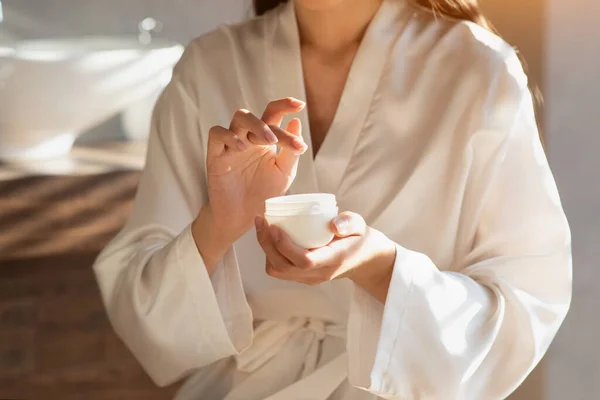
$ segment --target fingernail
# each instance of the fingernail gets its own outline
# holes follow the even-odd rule
[[[293,98],[291,98],[291,104],[296,107],[304,107],[306,104],[306,102]]]
[[[278,142],[278,138],[276,136],[273,132],[269,130],[265,134],[267,141],[272,144],[276,144]]]
[[[293,142],[292,141],[294,147],[298,150],[306,150],[307,146],[304,142],[298,139],[294,139]]]
[[[349,225],[348,221],[344,218],[343,217],[339,217],[335,219],[334,220],[334,224],[338,233],[344,235],[348,233]]]
[[[272,226],[270,230],[271,237],[274,243],[275,241],[275,243],[279,242],[280,238],[280,233],[278,228],[274,226]]]
[[[264,228],[265,223],[264,222],[263,218],[259,216],[258,215],[255,219],[255,224],[256,230],[257,232],[261,232]]]
[[[246,151],[247,149],[247,147],[245,143],[239,139],[237,141],[237,145],[236,145],[238,149],[242,151]]]

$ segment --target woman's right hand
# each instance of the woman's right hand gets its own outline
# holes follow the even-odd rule
[[[207,170],[209,202],[204,205],[192,227],[193,235],[199,250],[211,272],[231,244],[252,227],[256,216],[264,214],[264,203],[266,199],[285,194],[295,177],[300,155],[306,151],[307,147],[301,136],[301,125],[298,119],[291,120],[285,131],[279,127],[285,114],[300,112],[305,106],[304,102],[291,98],[287,98],[270,102],[260,118],[245,110],[237,110],[228,129],[220,126],[212,127],[209,134],[206,165]],[[282,147],[278,155],[276,152],[276,144]]]

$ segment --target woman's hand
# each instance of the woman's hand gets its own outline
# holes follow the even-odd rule
[[[264,218],[258,216],[255,221],[258,240],[267,257],[266,268],[267,274],[278,279],[294,281],[310,285],[316,285],[330,280],[347,277],[384,302],[396,255],[396,245],[382,233],[367,226],[363,218],[358,214],[346,212],[341,214],[332,221],[331,227],[336,237],[329,245],[318,249],[307,250],[298,246],[279,228],[268,224]]]
[[[254,216],[263,214],[265,199],[282,195],[288,190],[295,177],[299,158],[308,149],[301,136],[301,127],[299,119],[293,119],[284,130],[279,127],[285,114],[300,112],[305,106],[304,102],[291,98],[270,102],[260,118],[245,110],[237,110],[228,129],[219,125],[212,128],[209,133],[206,164],[207,170],[209,202],[205,204],[192,227],[194,237],[200,251],[208,265],[214,266],[222,256],[227,247],[252,227]],[[282,147],[278,156],[276,152],[276,144]]]

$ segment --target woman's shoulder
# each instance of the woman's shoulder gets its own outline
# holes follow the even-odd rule
[[[462,21],[455,24],[449,32],[447,37],[448,47],[459,52],[459,56],[464,54],[468,62],[472,62],[476,66],[480,66],[484,68],[497,79],[506,79],[513,80],[514,84],[522,88],[526,88],[528,83],[528,79],[523,67],[522,61],[516,49],[502,38],[495,33],[475,23],[468,21]]]
[[[502,38],[495,33],[480,25],[470,21],[451,21],[442,24],[442,33],[439,39],[441,47],[449,51],[456,52],[463,56],[468,56],[470,61],[487,62],[496,65],[513,56],[516,52],[514,48]]]
[[[458,80],[462,75],[479,76],[484,80],[490,82],[501,76],[514,80],[515,84],[523,88],[527,88],[527,77],[524,71],[516,49],[495,33],[475,23],[468,21],[449,21],[424,12],[415,12],[405,32],[412,36],[411,40],[404,41],[409,43],[407,53],[410,57],[417,57],[432,70],[438,68],[447,71],[454,68]]]
[[[402,35],[395,50],[395,65],[398,74],[408,78],[393,80],[399,83],[397,90],[407,92],[402,94],[408,98],[413,95],[415,104],[427,104],[427,110],[435,109],[438,115],[451,114],[453,120],[459,112],[463,120],[468,117],[472,127],[484,123],[489,127],[503,127],[493,131],[507,131],[505,124],[511,123],[517,112],[530,97],[527,78],[517,51],[503,39],[489,30],[472,22],[443,20],[424,13],[413,15]],[[455,134],[469,141],[473,132],[468,129],[456,129]]]

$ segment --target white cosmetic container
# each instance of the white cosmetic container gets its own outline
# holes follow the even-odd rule
[[[335,194],[305,194],[276,197],[267,200],[265,206],[265,218],[270,225],[274,225],[286,232],[295,243],[304,248],[311,249],[322,247],[330,243],[334,236],[330,223],[338,214],[338,209]]]

